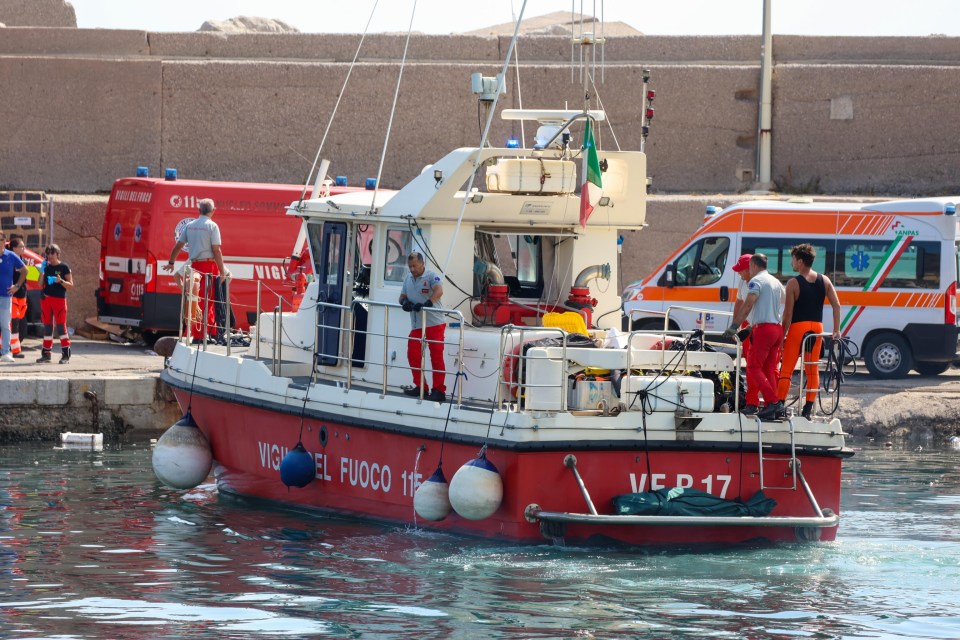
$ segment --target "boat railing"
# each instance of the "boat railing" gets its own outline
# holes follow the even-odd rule
[[[495,398],[495,405],[502,410],[514,404],[518,409],[523,405],[528,391],[536,389],[555,389],[559,395],[559,407],[567,408],[567,388],[566,379],[567,373],[565,365],[559,368],[559,379],[555,382],[533,383],[527,381],[528,362],[533,361],[526,353],[524,347],[533,341],[544,337],[544,334],[554,334],[560,338],[561,362],[567,363],[568,337],[569,333],[562,328],[508,324],[501,328],[499,346],[499,360],[501,364],[498,374],[498,381]],[[529,338],[530,334],[536,334],[536,338]]]
[[[394,368],[410,370],[408,364],[391,364],[391,339],[407,339],[390,332],[390,318],[395,312],[406,313],[399,304],[366,299],[357,299],[348,305],[320,301],[314,302],[312,307],[300,306],[300,311],[314,310],[316,315],[312,345],[301,347],[283,339],[286,334],[281,299],[272,312],[272,334],[269,338],[271,367],[274,375],[281,375],[284,349],[301,349],[312,353],[311,381],[316,382],[319,376],[340,382],[345,389],[350,390],[357,381],[353,371],[358,359],[366,366],[382,366],[381,394],[386,395],[390,388],[389,371]],[[453,373],[459,381],[463,374],[464,318],[460,311],[439,308],[421,310],[425,321],[427,313],[443,314],[445,326],[457,329],[456,369]],[[440,344],[445,351],[446,340],[430,340],[423,334],[420,341],[421,357],[420,375],[422,380],[436,372],[429,357],[430,344]],[[356,327],[356,306],[364,306],[365,312],[372,307],[383,307],[382,322],[378,330],[369,325]],[[382,342],[382,360],[372,358],[373,350],[366,350],[362,355],[354,352],[359,336],[379,338]],[[324,333],[328,330],[337,332],[335,353],[324,352],[326,342]],[[259,319],[256,330],[256,358],[260,357],[259,345],[264,340]],[[456,403],[462,403],[462,384],[456,384]],[[328,357],[332,362],[323,362]]]

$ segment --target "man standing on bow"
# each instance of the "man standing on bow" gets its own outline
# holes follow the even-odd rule
[[[748,269],[751,277],[747,289],[747,296],[745,302],[734,315],[732,323],[722,335],[730,339],[740,329],[740,325],[746,317],[750,320],[752,342],[747,363],[747,386],[758,390],[766,405],[757,415],[762,419],[773,419],[783,412],[784,404],[777,396],[778,369],[783,341],[781,305],[784,295],[784,286],[767,271],[767,257],[757,252],[750,260]]]
[[[440,303],[443,293],[442,280],[439,275],[426,269],[423,256],[420,252],[414,251],[408,257],[409,272],[405,278],[399,298],[399,302],[404,310],[410,312],[412,328],[408,340],[408,361],[412,371],[414,386],[404,388],[404,393],[411,396],[420,396],[420,386],[425,382],[422,378],[422,338],[426,339],[431,359],[433,386],[427,395],[427,386],[423,387],[428,401],[445,402],[445,368],[444,357],[445,317],[442,313],[431,309],[443,309]],[[425,307],[431,310],[424,313]]]

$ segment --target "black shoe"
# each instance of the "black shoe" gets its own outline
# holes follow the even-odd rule
[[[419,389],[415,386],[402,387],[403,394],[414,397],[419,397],[420,395]],[[424,386],[424,397],[428,397],[429,393],[428,389]]]
[[[71,355],[71,347],[66,347],[62,349],[62,353],[61,357],[59,361],[60,364],[64,364],[69,363]]]
[[[759,410],[757,405],[748,404],[744,406],[741,410],[741,415],[753,416],[758,414]]]
[[[51,351],[44,348],[41,352],[41,356],[35,361],[39,363],[50,362],[52,361],[51,355]]]
[[[778,401],[778,402],[767,405],[757,414],[762,420],[775,419],[785,412],[784,401]]]
[[[801,412],[802,417],[809,420],[811,418],[814,405],[813,401],[807,401],[804,405]]]
[[[21,352],[22,353],[18,353],[12,354],[12,357],[16,359],[24,359],[25,357],[25,355]]]
[[[445,392],[441,391],[437,389],[433,389],[426,398],[427,400],[440,403],[444,403],[446,399]]]

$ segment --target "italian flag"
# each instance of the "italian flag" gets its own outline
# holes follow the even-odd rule
[[[580,198],[580,226],[585,227],[587,222],[602,194],[601,173],[592,130],[592,121],[588,118],[586,122],[582,154],[583,154],[582,183]]]

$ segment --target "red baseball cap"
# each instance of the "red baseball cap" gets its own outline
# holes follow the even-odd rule
[[[732,268],[733,272],[740,273],[745,271],[748,267],[753,254],[744,254],[739,257],[736,263]]]

